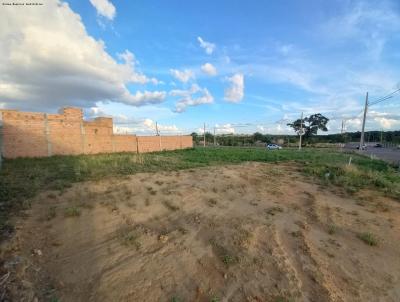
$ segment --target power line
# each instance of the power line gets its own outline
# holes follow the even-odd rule
[[[373,101],[368,103],[368,106],[371,106],[377,104],[393,97],[396,93],[400,92],[400,88],[399,88],[385,96],[379,98]]]

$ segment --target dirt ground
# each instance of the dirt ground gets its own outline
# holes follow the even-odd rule
[[[372,192],[362,192],[351,196],[336,188],[325,188],[304,177],[293,164],[246,163],[239,165],[202,168],[175,172],[145,173],[119,179],[80,183],[63,192],[44,192],[31,201],[32,206],[16,223],[16,233],[12,240],[2,244],[4,264],[0,283],[16,301],[279,301],[400,301],[400,203]]]

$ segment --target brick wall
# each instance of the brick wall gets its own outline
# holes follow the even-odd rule
[[[187,148],[191,148],[193,145],[191,136],[149,136],[119,135],[113,134],[113,122],[111,118],[105,118],[101,117],[91,121],[83,121],[82,109],[74,108],[64,108],[57,114],[50,114],[26,112],[21,112],[14,110],[0,110],[3,125],[2,138],[2,154],[5,158],[28,157],[42,157],[56,155],[109,153],[116,152],[151,152],[163,150],[171,150]]]

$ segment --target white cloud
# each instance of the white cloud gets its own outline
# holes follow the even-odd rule
[[[217,134],[233,134],[235,133],[235,129],[232,125],[228,123],[229,124],[225,124],[221,125],[217,124],[215,125],[215,129]]]
[[[364,46],[371,59],[379,59],[390,34],[398,32],[400,28],[400,19],[397,8],[392,6],[389,1],[359,1],[355,2],[350,2],[346,8],[345,13],[332,18],[322,25],[322,32],[329,41],[349,41],[359,43]]]
[[[64,105],[84,107],[92,107],[99,101],[114,101],[138,106],[150,102],[151,96],[149,92],[139,93],[132,95],[127,88],[128,83],[142,84],[156,81],[136,71],[136,62],[132,53],[127,50],[118,56],[122,62],[118,62],[107,53],[104,42],[100,40],[96,40],[87,33],[80,16],[72,11],[68,4],[57,0],[49,0],[37,10],[27,6],[22,6],[17,9],[11,6],[3,6],[0,11],[0,76],[0,99],[8,105],[5,106],[24,110],[54,110]],[[153,96],[156,100],[160,101],[160,92],[155,92]]]
[[[382,112],[372,111],[368,113],[368,118],[372,119],[378,126],[379,127],[386,130],[393,130],[398,127],[400,127],[400,114],[384,113]]]
[[[187,97],[200,91],[202,89],[196,84],[192,84],[190,88],[191,89],[186,90],[174,89],[176,90],[172,90],[168,93],[172,96],[176,96]]]
[[[156,129],[158,126],[158,129],[161,135],[166,134],[180,133],[182,131],[175,125],[166,125],[157,123],[157,127],[156,128],[156,122],[151,119],[145,119],[141,120],[130,120],[126,123],[114,124],[114,133],[131,133],[148,134],[152,135],[156,134]]]
[[[186,69],[181,71],[176,69],[170,69],[170,72],[173,77],[182,82],[185,83],[194,78],[194,74],[192,70]]]
[[[180,113],[185,111],[188,106],[197,106],[203,104],[209,104],[213,103],[214,99],[213,97],[208,90],[209,89],[204,88],[200,88],[197,86],[192,86],[191,90],[185,91],[187,92],[181,91],[180,90],[180,94],[176,94],[176,92],[175,91],[175,95],[179,95],[184,97],[183,98],[177,102],[175,108],[175,112],[176,112]],[[195,96],[192,94],[197,94],[195,93],[200,93],[200,95]]]
[[[215,66],[214,66],[210,63],[205,63],[205,64],[201,66],[201,70],[206,74],[210,76],[214,76],[217,75],[217,70]]]
[[[113,20],[116,14],[116,10],[115,7],[110,1],[106,0],[90,0],[90,2],[95,8],[97,12],[97,14],[102,16],[110,20]]]
[[[200,44],[200,47],[204,49],[206,53],[210,55],[211,54],[213,53],[216,47],[216,45],[212,43],[205,41],[200,37],[197,38]]]
[[[137,91],[135,95],[128,94],[125,98],[125,103],[133,105],[155,104],[157,104],[163,102],[166,96],[166,92],[162,91],[155,91],[149,92],[151,91],[145,91],[143,92]]]
[[[224,99],[230,102],[236,103],[241,101],[243,99],[244,95],[244,75],[240,73],[238,73],[229,78],[228,77],[228,81],[231,83],[231,86],[225,90]]]
[[[127,71],[126,69],[127,78],[128,78],[130,82],[135,83],[145,84],[149,82],[156,85],[162,83],[162,81],[158,81],[157,79],[153,78],[149,78],[143,74],[136,71],[137,72],[131,72],[135,70],[136,70],[136,66],[139,62],[136,59],[133,53],[132,53],[128,50],[126,50],[122,53],[118,53],[117,55],[120,60],[124,61]]]
[[[161,132],[178,132],[179,130],[177,126],[175,125],[167,125],[157,124],[158,130]],[[156,130],[156,124],[153,120],[149,119],[145,119],[143,123],[143,125],[147,127],[149,129]]]

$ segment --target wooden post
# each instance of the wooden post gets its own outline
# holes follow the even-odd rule
[[[359,148],[360,152],[362,150],[365,143],[364,138],[365,127],[366,117],[368,105],[368,93],[367,91],[366,95],[364,111],[362,126],[362,130],[361,135]]]

